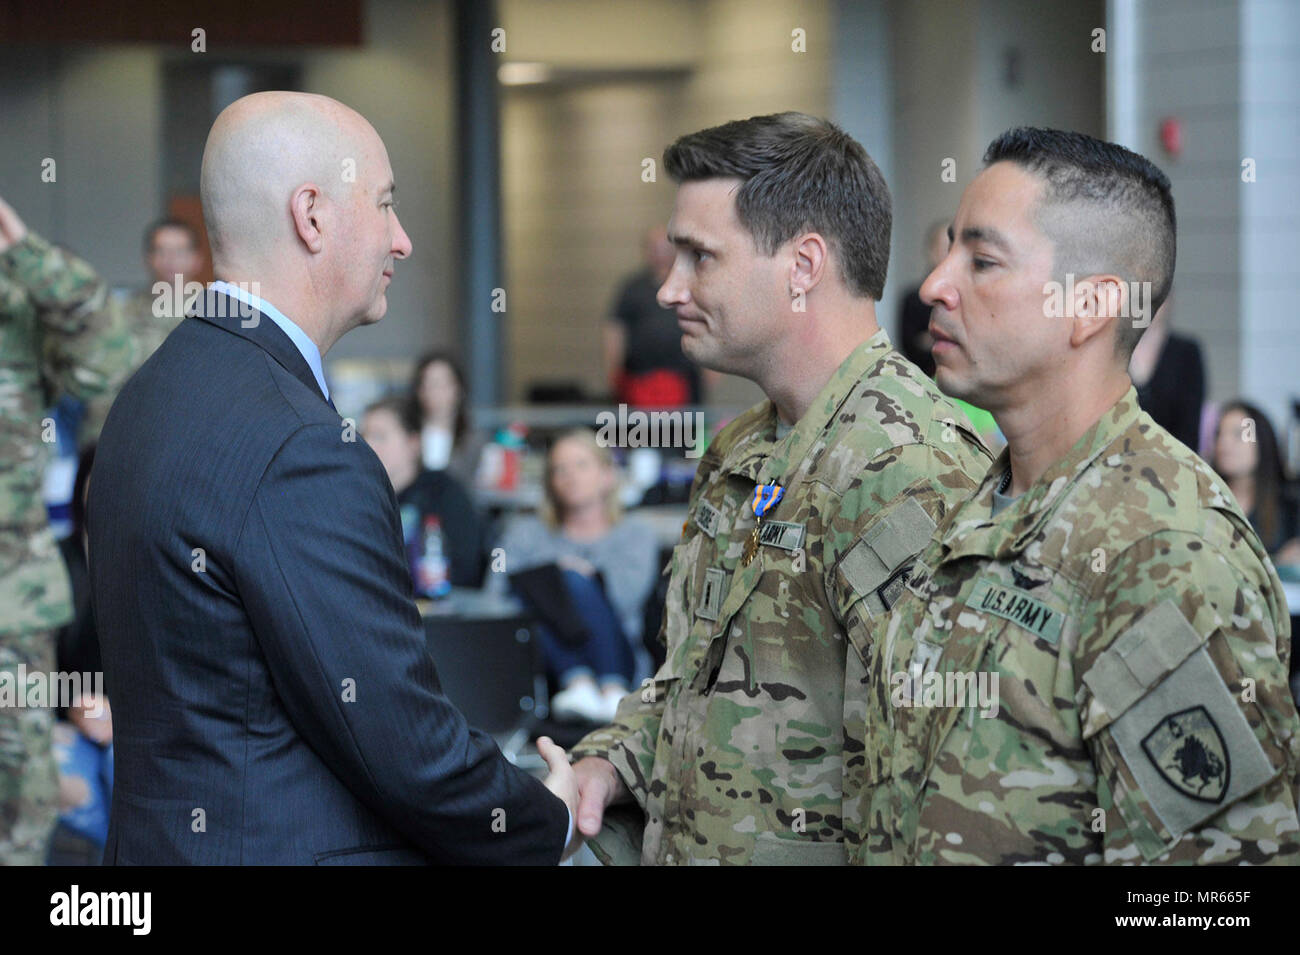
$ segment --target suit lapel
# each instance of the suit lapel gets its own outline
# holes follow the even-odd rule
[[[252,342],[264,350],[288,371],[333,407],[332,403],[325,397],[308,363],[291,339],[270,317],[251,306],[225,293],[209,289],[196,300],[192,316]]]

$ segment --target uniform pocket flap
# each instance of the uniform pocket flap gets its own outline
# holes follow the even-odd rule
[[[1154,607],[1117,639],[1111,647],[1099,656],[1093,665],[1083,676],[1083,680],[1109,719],[1090,728],[1094,731],[1120,716],[1166,675],[1173,671],[1208,639],[1194,628],[1171,599],[1167,599]]]
[[[841,558],[836,568],[836,574],[851,593],[857,597],[867,598],[871,615],[890,609],[904,588],[901,579],[894,588],[887,586],[896,573],[910,564],[929,542],[937,525],[914,497],[907,497],[901,504],[867,531]]]

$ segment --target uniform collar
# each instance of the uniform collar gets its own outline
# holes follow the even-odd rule
[[[1063,457],[1051,465],[1036,483],[996,516],[991,518],[993,492],[1010,464],[1010,450],[1005,447],[973,496],[957,508],[942,537],[946,558],[976,555],[1006,558],[1021,552],[1055,511],[1066,493],[1103,452],[1136,423],[1141,413],[1135,388],[1131,385],[1126,392],[1076,443]]]
[[[872,369],[893,347],[883,327],[861,344],[843,361],[791,431],[778,441],[775,436],[777,417],[775,405],[768,399],[756,408],[759,425],[748,438],[733,448],[723,466],[726,471],[746,477],[758,484],[777,483],[786,487],[794,469],[808,456],[816,441],[828,430],[836,415],[860,382],[869,377]]]

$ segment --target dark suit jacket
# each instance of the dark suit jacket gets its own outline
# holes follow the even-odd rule
[[[507,763],[489,736],[471,729],[441,692],[412,595],[394,493],[377,457],[326,402],[303,356],[273,321],[260,313],[241,321],[236,300],[211,291],[124,387],[109,414],[96,455],[88,511],[91,581],[114,724],[115,784],[105,862],[156,864],[556,863],[569,825],[566,807],[541,782]]]

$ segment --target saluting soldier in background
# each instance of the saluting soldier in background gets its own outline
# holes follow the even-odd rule
[[[931,326],[939,387],[992,412],[1009,443],[974,496],[951,513],[913,569],[908,596],[850,667],[849,705],[868,750],[850,763],[846,785],[852,855],[871,863],[1293,863],[1300,859],[1296,798],[1300,722],[1287,687],[1290,623],[1280,583],[1256,535],[1220,478],[1140,409],[1126,370],[1133,347],[1171,289],[1175,258],[1175,213],[1168,178],[1144,157],[1077,133],[1018,128],[991,143],[986,167],[965,191],[950,232],[951,250],[922,286],[922,298],[935,305]],[[995,700],[970,698],[971,680],[996,676]]]
[[[46,411],[63,392],[87,400],[120,385],[131,367],[133,349],[115,309],[106,308],[106,288],[89,265],[30,232],[16,213],[0,199],[0,676],[14,692],[20,665],[30,674],[51,675],[55,668],[55,633],[73,615],[67,571],[48,523],[42,493],[44,474],[54,437]],[[57,814],[57,778],[51,750],[52,708],[19,705],[6,697],[0,704],[0,864],[43,864]]]
[[[903,588],[907,568],[947,508],[968,495],[992,461],[960,411],[891,346],[875,315],[888,264],[891,213],[888,189],[864,148],[832,124],[794,112],[734,122],[683,137],[665,151],[665,167],[679,186],[669,230],[677,255],[658,299],[677,311],[685,354],[703,367],[746,376],[769,398],[734,420],[714,439],[697,468],[682,542],[674,549],[663,629],[667,658],[651,684],[624,697],[613,725],[591,734],[573,749],[581,792],[578,825],[604,862],[843,864],[841,795],[844,750],[862,743],[842,740],[844,672],[849,641],[863,638],[862,621],[887,613]]]

